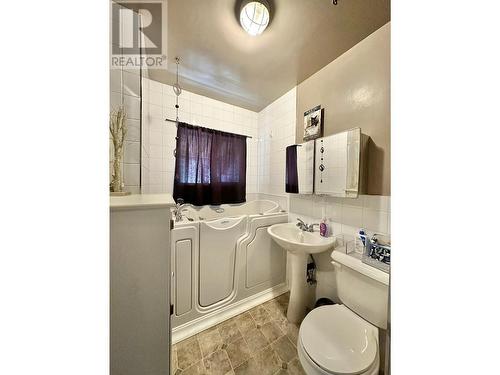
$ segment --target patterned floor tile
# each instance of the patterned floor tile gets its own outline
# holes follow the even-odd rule
[[[288,307],[289,299],[289,292],[286,293],[279,296],[275,299],[282,307],[283,305],[284,310],[286,311]]]
[[[198,341],[195,336],[190,338],[178,343],[176,346],[177,354],[177,359],[178,367],[182,370],[186,369],[202,359],[202,357]]]
[[[291,343],[287,336],[282,336],[270,345],[275,351],[278,355],[281,360],[286,363],[290,362],[293,358],[297,357],[297,350],[295,346]]]
[[[272,320],[279,320],[286,319],[286,310],[283,305],[282,305],[275,299],[274,299],[267,302],[262,305],[268,312],[271,317]]]
[[[213,327],[213,328],[206,330],[202,332],[197,335],[203,357],[205,357],[221,348],[223,341],[219,331],[217,327]]]
[[[218,327],[219,332],[221,336],[223,342],[227,344],[228,343],[235,341],[241,338],[242,337],[241,333],[238,328],[236,323],[235,323],[234,319],[231,319],[220,324]]]
[[[229,343],[226,348],[226,351],[230,360],[232,367],[235,368],[250,358],[252,354],[252,352],[249,347],[244,338],[239,339],[239,340]]]
[[[248,360],[238,367],[234,369],[236,375],[272,375],[278,371],[281,367],[281,363],[277,355],[271,347],[267,346],[253,357]]]
[[[276,323],[280,328],[283,332],[296,347],[297,345],[299,331],[299,327],[297,324],[291,323],[286,319],[282,319],[281,321],[277,321]]]
[[[241,314],[234,318],[234,321],[236,324],[241,333],[244,335],[249,331],[255,328],[256,328],[256,323],[249,312],[244,312],[246,313]]]
[[[265,324],[261,327],[261,331],[268,341],[270,343],[274,341],[280,337],[284,335],[284,334],[275,322],[272,321]]]
[[[287,293],[278,297],[204,331],[173,346],[172,351],[172,374],[177,375],[279,375],[305,375],[297,356],[296,344],[298,337],[299,326],[288,322],[286,316],[289,294]]]
[[[206,370],[202,360],[198,362],[197,362],[181,372],[182,375],[208,375],[208,371]]]
[[[172,346],[171,355],[171,374],[175,374],[176,371],[178,367],[177,354],[177,346],[175,345]]]
[[[232,368],[226,350],[220,350],[211,354],[203,359],[203,360],[207,373],[211,375],[224,375],[232,371]]]
[[[271,321],[271,318],[268,312],[265,308],[261,306],[257,306],[249,311],[256,324],[261,326]]]
[[[289,362],[287,368],[288,374],[293,375],[306,375],[305,371],[304,371],[302,366],[298,358],[294,358],[290,363]]]
[[[263,334],[262,333],[260,329],[256,328],[250,331],[249,331],[244,335],[244,339],[245,339],[252,353],[255,353],[267,346],[269,344],[267,340]]]

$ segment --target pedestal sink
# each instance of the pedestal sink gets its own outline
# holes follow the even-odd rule
[[[307,232],[300,229],[293,223],[283,223],[270,226],[267,230],[275,242],[288,251],[291,262],[291,276],[290,297],[287,315],[287,319],[293,323],[300,323],[304,317],[306,312],[306,276],[307,258],[309,254],[313,254],[320,253],[333,248],[335,244],[335,238],[331,237],[321,237],[318,231],[312,232]]]

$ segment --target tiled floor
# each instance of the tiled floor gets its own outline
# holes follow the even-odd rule
[[[287,321],[286,316],[289,295],[287,293],[226,321],[217,326],[204,331],[173,346],[172,353],[172,374],[194,375],[199,374],[209,375],[242,374],[268,375],[305,374],[298,359],[296,345],[298,334],[298,326]]]

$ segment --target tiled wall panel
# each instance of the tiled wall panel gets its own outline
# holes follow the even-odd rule
[[[261,111],[258,115],[259,147],[258,151],[259,157],[258,161],[259,171],[259,193],[275,195],[281,196],[285,196],[285,147],[295,143],[295,118],[296,96],[296,89],[294,88]]]
[[[166,118],[176,119],[175,102],[176,97],[171,86],[144,77],[143,82],[143,119],[144,127],[149,129],[148,137],[144,136],[143,149],[143,158],[148,159],[147,175],[143,179],[143,193],[172,193],[175,164],[174,152],[175,146],[176,128],[175,123],[165,121]],[[254,137],[247,140],[247,199],[253,199],[258,191],[258,167],[257,163],[258,143],[258,114],[254,112],[184,90],[179,98],[179,120],[190,124]]]
[[[141,112],[140,101],[140,94],[141,72],[139,69],[110,69],[110,111],[117,110],[119,106],[123,106],[126,114],[126,122],[128,130],[125,140],[122,167],[122,173],[125,186],[125,190],[134,193],[140,193],[140,175],[141,165],[140,134],[141,130],[140,123]],[[110,157],[109,161],[110,171],[110,182],[112,177],[112,167],[113,147],[110,135]]]

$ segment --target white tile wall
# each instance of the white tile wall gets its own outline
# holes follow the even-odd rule
[[[172,192],[175,164],[174,152],[175,146],[176,128],[174,123],[163,121],[167,118],[176,119],[175,96],[171,86],[143,77],[143,161],[147,162],[147,167],[143,162],[143,192],[150,193]],[[184,90],[179,98],[179,120],[192,124],[234,133],[248,135],[254,138],[247,140],[247,182],[246,187],[248,198],[255,198],[258,188],[258,114],[254,112]],[[144,134],[148,130],[148,136]]]
[[[125,141],[122,168],[122,172],[125,186],[125,190],[134,193],[140,193],[140,172],[141,168],[140,131],[141,133],[140,118],[141,114],[140,107],[140,86],[141,78],[139,70],[110,69],[110,110],[117,110],[120,105],[123,105],[126,113],[126,121],[128,130]],[[112,174],[112,165],[113,149],[112,143],[110,140],[110,182]]]
[[[288,92],[261,111],[258,115],[259,145],[258,153],[259,157],[258,161],[259,171],[259,184],[258,189],[260,193],[285,196],[285,147],[295,143],[295,129],[296,87]]]
[[[361,227],[371,233],[390,234],[390,196],[374,196],[362,195],[355,199],[347,198],[337,198],[325,196],[307,195],[293,195],[291,194],[289,198],[290,212],[290,217],[293,222],[298,217],[304,218],[310,222],[314,222],[319,223],[324,213],[334,228],[334,234],[346,234],[355,235]]]
[[[337,198],[312,195],[302,195],[286,194],[284,190],[285,164],[285,147],[295,142],[296,104],[296,87],[258,113],[247,110],[186,91],[182,93],[179,102],[181,107],[179,113],[180,120],[196,125],[252,136],[247,142],[248,151],[247,160],[247,187],[248,199],[270,199],[279,203],[281,207],[290,211],[290,218],[294,221],[297,215],[311,221],[318,222],[325,211],[336,233],[355,234],[362,227],[373,232],[390,234],[390,197],[376,196],[361,196],[357,199]],[[170,86],[143,77],[143,192],[172,192],[175,161],[173,154],[176,132],[175,124],[163,121],[166,117],[175,119],[175,96]]]
[[[361,196],[356,199],[309,195],[290,195],[289,197],[290,212],[289,217],[290,221],[295,221],[297,217],[308,223],[319,223],[325,213],[335,234],[344,234],[354,237],[362,226],[370,234],[376,233],[385,234],[390,234],[390,196]],[[317,266],[316,277],[317,283],[315,289],[309,291],[309,300],[314,301],[322,297],[327,297],[339,303],[336,289],[335,272],[330,260],[330,252],[313,255]]]

